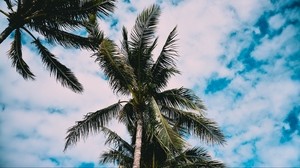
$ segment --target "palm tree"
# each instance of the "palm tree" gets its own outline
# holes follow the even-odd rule
[[[158,38],[154,36],[160,13],[160,9],[158,5],[153,5],[143,11],[137,18],[129,40],[127,31],[124,27],[122,30],[123,38],[120,48],[109,39],[104,39],[100,45],[98,52],[94,54],[97,61],[107,77],[112,88],[115,93],[126,95],[131,97],[129,100],[121,101],[95,112],[88,113],[82,121],[78,121],[75,125],[68,129],[66,139],[65,150],[71,145],[76,144],[81,138],[85,138],[91,133],[96,133],[101,132],[102,128],[113,118],[117,118],[127,126],[129,130],[136,129],[133,133],[134,141],[134,156],[133,167],[140,167],[143,138],[156,139],[164,151],[170,153],[183,150],[185,142],[181,135],[194,135],[208,143],[224,144],[225,140],[223,135],[215,122],[205,118],[203,114],[204,107],[200,99],[191,90],[184,88],[177,88],[164,91],[170,77],[179,73],[175,64],[175,59],[178,55],[176,51],[176,26],[170,33],[161,51],[156,60],[153,59],[152,53],[157,44]],[[150,134],[143,134],[143,128],[148,129]]]
[[[18,73],[26,80],[30,79],[34,80],[35,76],[31,71],[29,67],[22,57],[22,39],[26,34],[33,39],[32,43],[36,48],[41,57],[43,62],[51,74],[55,75],[57,80],[61,82],[62,85],[70,88],[75,92],[82,92],[83,88],[69,68],[59,62],[55,56],[44,46],[43,42],[48,42],[51,44],[58,44],[64,47],[73,47],[83,49],[87,49],[96,50],[98,47],[103,35],[100,31],[91,31],[96,29],[92,28],[88,21],[92,14],[96,14],[102,17],[113,11],[114,7],[114,0],[17,0],[13,2],[9,0],[5,0],[8,10],[7,12],[0,9],[0,12],[7,17],[8,24],[4,31],[0,35],[0,45],[11,33],[15,37],[11,44],[11,47],[8,53],[13,65]],[[88,33],[93,33],[93,38],[89,37],[83,37],[71,32],[82,29],[80,28],[87,28]]]

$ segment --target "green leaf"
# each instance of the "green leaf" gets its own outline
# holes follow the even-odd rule
[[[21,33],[20,29],[16,29],[15,31],[15,35],[14,40],[11,44],[11,48],[9,51],[9,55],[12,60],[12,66],[15,67],[17,72],[22,75],[22,76],[25,80],[29,79],[34,80],[35,75],[31,72],[29,67],[23,59],[22,56],[22,50],[21,37]]]
[[[181,150],[184,145],[184,142],[182,138],[173,130],[169,124],[162,115],[158,106],[154,98],[152,96],[151,99],[149,101],[150,108],[150,112],[151,112],[153,117],[155,117],[156,118],[152,119],[156,121],[155,128],[155,136],[161,145],[163,147],[167,150]]]
[[[149,48],[153,43],[153,39],[155,40],[154,36],[158,21],[158,18],[160,14],[160,9],[158,5],[153,5],[148,8],[142,11],[142,13],[138,16],[136,20],[135,25],[131,33],[131,40],[129,43],[130,47],[132,50],[128,56],[128,59],[130,64],[134,69],[135,74],[137,77],[137,81],[140,82],[146,80],[148,75],[146,73],[147,69],[149,69],[152,63],[151,54],[150,52],[149,54]]]
[[[194,148],[189,148],[179,152],[180,153],[177,153],[175,157],[172,157],[166,161],[165,165],[168,167],[170,166],[184,168],[182,167],[191,168],[196,168],[200,167],[211,168],[225,168],[225,165],[219,161],[215,160],[212,159],[212,158],[204,148],[198,147],[192,147]]]
[[[163,105],[162,110],[163,113],[168,115],[172,121],[174,123],[178,124],[185,132],[190,134],[192,133],[197,136],[201,140],[207,143],[216,144],[224,144],[225,142],[225,138],[222,132],[218,126],[217,127],[217,123],[209,119],[204,117],[203,115],[185,111],[174,108],[172,107],[164,106]]]
[[[172,107],[198,111],[202,114],[205,109],[205,108],[200,98],[196,95],[195,95],[191,89],[189,89],[181,87],[182,88],[177,88],[168,90],[158,93],[155,95],[155,99],[157,100],[160,105],[164,105]]]
[[[77,124],[69,128],[67,132],[68,134],[65,139],[66,139],[65,147],[64,150],[66,150],[70,145],[74,145],[75,144],[82,138],[86,138],[89,134],[93,133],[97,133],[101,131],[102,127],[106,125],[112,118],[117,116],[122,106],[120,102],[114,104],[103,109],[99,110],[95,112],[91,112],[85,115],[84,119],[81,121],[77,121]]]
[[[61,82],[62,86],[68,87],[74,91],[75,92],[81,92],[83,91],[83,87],[82,86],[78,81],[77,79],[71,71],[70,69],[69,69],[64,65],[59,62],[52,53],[49,52],[48,49],[43,46],[39,40],[36,40],[32,43],[34,43],[38,50],[38,51],[42,58],[43,63],[45,64],[47,68],[50,72],[50,74],[54,74],[55,75],[57,80]]]
[[[122,47],[121,46],[121,50],[125,57],[128,59],[128,56],[132,54],[131,53],[128,40],[128,33],[126,28],[124,27],[122,27],[122,33],[123,39],[121,43]]]
[[[106,127],[102,127],[101,132],[103,132],[106,136],[107,137],[105,143],[106,144],[112,144],[117,148],[121,148],[125,151],[127,151],[127,152],[132,154],[134,150],[134,148],[122,138],[115,132]]]
[[[100,45],[100,48],[98,52],[94,54],[97,57],[96,60],[104,71],[105,75],[109,78],[109,82],[113,89],[116,93],[129,94],[131,89],[136,86],[135,82],[135,76],[134,76],[132,68],[127,63],[125,57],[118,52],[116,48],[116,46],[112,41],[108,39],[104,39]]]
[[[155,89],[159,89],[163,87],[166,87],[168,80],[172,75],[178,74],[180,73],[176,68],[175,61],[175,57],[179,56],[178,55],[176,49],[176,44],[175,44],[177,40],[175,39],[177,35],[176,26],[170,33],[165,43],[159,56],[156,61],[153,65],[151,69],[151,71],[153,80],[152,82],[158,87]]]
[[[129,153],[125,153],[123,152],[125,151],[112,149],[108,151],[103,153],[100,158],[99,162],[100,164],[111,163],[116,163],[121,167],[132,167],[133,159],[132,155],[127,154]]]

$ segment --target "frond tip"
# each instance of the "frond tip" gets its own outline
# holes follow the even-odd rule
[[[60,63],[50,51],[42,45],[40,41],[38,39],[33,42],[36,46],[40,55],[41,55],[43,63],[45,64],[47,68],[50,72],[50,76],[53,72],[56,77],[57,80],[61,82],[62,86],[68,87],[74,91],[75,92],[81,92],[83,91],[83,87],[82,86],[78,81],[77,79],[71,71],[71,70],[64,65]]]

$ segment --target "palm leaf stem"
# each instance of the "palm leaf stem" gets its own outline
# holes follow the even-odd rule
[[[9,26],[3,31],[2,32],[0,35],[0,44],[9,36],[14,29],[12,26]]]
[[[34,41],[38,40],[29,30],[24,27],[21,28],[28,33],[34,40]]]
[[[6,17],[10,17],[8,16],[10,15],[2,10],[0,10],[0,13],[4,14]]]

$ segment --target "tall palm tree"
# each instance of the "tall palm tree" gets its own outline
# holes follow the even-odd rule
[[[181,135],[194,135],[208,143],[224,144],[225,140],[223,135],[215,122],[205,118],[203,114],[204,107],[201,101],[191,90],[184,88],[177,88],[164,91],[170,77],[179,73],[175,64],[175,59],[178,55],[176,49],[176,26],[170,33],[161,51],[156,60],[153,59],[153,51],[157,44],[158,38],[154,36],[160,13],[160,9],[158,5],[153,5],[143,11],[137,18],[129,40],[127,31],[124,27],[122,30],[123,38],[121,48],[108,39],[103,40],[97,53],[95,53],[96,59],[107,77],[112,88],[115,93],[126,95],[132,97],[128,100],[124,101],[120,101],[103,109],[93,112],[87,114],[82,121],[78,121],[75,125],[68,129],[66,139],[65,150],[71,145],[76,144],[81,138],[85,138],[91,133],[98,133],[113,118],[117,118],[126,125],[129,129],[136,128],[133,133],[134,141],[134,156],[133,167],[140,167],[140,164],[143,138],[156,139],[162,148],[168,153],[182,150],[185,146],[185,142]],[[152,130],[150,134],[143,134],[144,126],[148,130]]]
[[[103,35],[100,31],[91,31],[96,29],[92,28],[88,21],[91,15],[95,14],[102,17],[109,14],[113,11],[115,0],[16,0],[12,2],[11,0],[5,0],[7,7],[7,11],[0,9],[0,12],[7,17],[8,22],[7,26],[0,35],[0,45],[11,33],[15,37],[11,44],[11,47],[8,53],[13,65],[18,73],[26,80],[30,79],[34,80],[35,76],[31,71],[29,67],[22,57],[22,36],[27,35],[33,40],[32,43],[40,54],[43,62],[51,74],[55,75],[57,80],[61,82],[62,85],[70,88],[75,92],[82,92],[83,88],[69,68],[59,62],[55,56],[45,47],[43,43],[48,42],[51,44],[58,44],[64,47],[75,47],[75,48],[96,50],[98,47]],[[88,33],[93,33],[93,36],[87,37],[83,37],[72,32],[83,28],[87,28]]]

